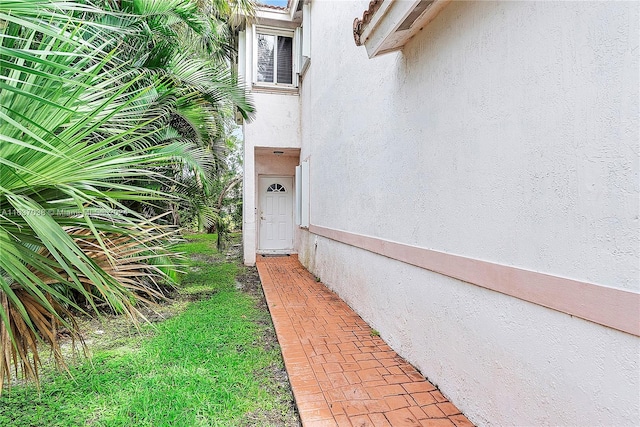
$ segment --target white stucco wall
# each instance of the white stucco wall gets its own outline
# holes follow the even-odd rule
[[[244,132],[245,142],[254,147],[268,147],[299,148],[301,143],[300,134],[300,111],[298,94],[283,94],[254,91],[250,94],[255,104],[256,112],[255,119],[244,126]]]
[[[301,89],[302,158],[310,158],[311,223],[323,226],[610,287],[639,292],[639,62],[639,2],[454,2],[399,52],[369,60],[364,49],[354,46],[351,23],[368,6],[366,1],[316,1],[312,3],[312,59]],[[474,422],[483,425],[637,425],[640,415],[640,338],[304,232],[300,238],[300,259],[379,331],[388,342],[441,388]]]
[[[415,366],[464,412],[478,426],[636,426],[638,422],[638,396],[640,391],[637,337],[427,271],[327,239],[303,231],[301,240],[307,243],[299,255],[313,273],[337,293],[380,333],[387,343]]]
[[[264,88],[251,91],[251,97],[256,109],[255,118],[250,122],[246,122],[243,127],[244,141],[244,171],[243,194],[243,240],[244,262],[248,265],[255,265],[255,255],[257,247],[257,237],[256,208],[258,204],[256,194],[258,175],[265,172],[260,170],[259,158],[255,156],[255,148],[268,147],[276,149],[294,149],[299,148],[301,143],[300,132],[300,109],[298,93],[279,93],[275,90],[269,92]],[[246,48],[241,49],[244,55],[252,50],[250,40],[243,39]],[[297,161],[293,161],[293,167],[278,173],[285,175],[293,175]],[[241,58],[239,62],[244,63],[250,68],[250,61],[246,58]],[[276,164],[278,159],[274,158]]]

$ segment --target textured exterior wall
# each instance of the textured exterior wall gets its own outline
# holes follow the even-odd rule
[[[257,112],[254,120],[244,125],[244,136],[246,142],[254,147],[269,147],[300,148],[300,137],[299,98],[297,94],[283,94],[258,92],[254,91],[251,95]]]
[[[338,294],[380,333],[387,343],[415,366],[464,412],[478,426],[635,426],[639,418],[638,395],[640,390],[637,337],[427,271],[327,239],[303,231],[301,239],[304,243],[298,257],[310,267],[311,271]]]
[[[629,2],[454,2],[399,52],[369,60],[364,49],[354,46],[350,24],[367,6],[367,2],[312,2],[312,59],[301,89],[301,158],[310,158],[311,223],[458,255],[627,290],[640,291],[638,264],[639,160],[639,76],[638,69],[639,3]],[[636,425],[640,416],[638,397],[640,390],[640,340],[633,336],[304,232],[299,236],[301,261],[359,312],[389,343],[442,389],[473,421],[481,425]]]
[[[288,148],[299,148],[301,140],[300,135],[299,98],[297,94],[268,93],[254,91],[251,95],[256,108],[256,115],[253,121],[244,125],[243,130],[245,143],[244,148],[243,213],[243,261],[248,265],[254,265],[257,246],[257,237],[256,208],[258,204],[256,197],[258,174],[272,174],[293,175],[297,161],[293,161],[293,168],[286,168],[287,173],[281,172],[272,172],[277,165],[270,166],[271,160],[261,159],[255,155],[255,147]],[[276,163],[281,161],[274,157]]]

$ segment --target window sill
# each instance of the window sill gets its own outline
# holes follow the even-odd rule
[[[299,91],[298,87],[290,86],[281,86],[277,85],[265,84],[254,83],[252,86],[252,92],[265,93],[277,94],[292,95],[298,95]]]
[[[449,4],[451,0],[410,0],[404,1],[382,0],[372,0],[368,10],[364,11],[362,18],[356,18],[353,25],[353,32],[356,45],[364,45],[370,58],[401,49],[407,41],[428,24]]]

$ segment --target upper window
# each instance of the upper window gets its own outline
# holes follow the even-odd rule
[[[257,55],[256,82],[265,83],[293,85],[293,37],[275,34],[259,33],[257,35]]]

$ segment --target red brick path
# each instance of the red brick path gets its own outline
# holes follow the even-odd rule
[[[271,313],[298,409],[304,427],[427,426],[439,427],[472,426],[468,419],[413,367],[401,358],[380,338],[372,335],[370,327],[343,301],[314,278],[298,261],[297,256],[281,257],[258,257],[257,266]]]

